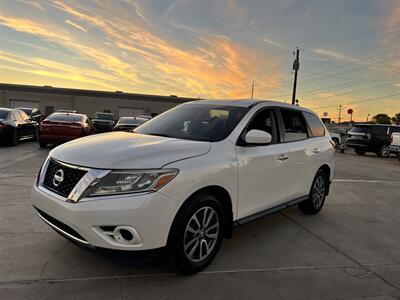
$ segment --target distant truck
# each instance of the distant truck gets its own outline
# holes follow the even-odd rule
[[[400,161],[400,132],[393,132],[391,136],[391,141],[390,148],[391,152],[396,153],[397,153],[399,161]]]

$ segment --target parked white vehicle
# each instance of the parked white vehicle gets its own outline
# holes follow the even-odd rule
[[[399,159],[400,161],[400,132],[393,132],[391,136],[391,140],[390,149],[391,152],[397,153]]]
[[[295,204],[306,214],[314,214],[320,211],[328,194],[333,174],[334,143],[318,117],[307,109],[276,102],[251,100],[223,101],[204,100],[183,104],[160,115],[135,129],[135,133],[117,132],[91,136],[69,142],[52,150],[41,169],[38,179],[32,190],[32,202],[39,215],[45,222],[62,235],[77,242],[91,247],[134,251],[164,248],[170,260],[181,272],[190,273],[200,271],[210,263],[216,255],[224,237],[231,237],[233,225],[239,225]]]

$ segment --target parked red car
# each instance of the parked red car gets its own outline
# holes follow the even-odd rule
[[[91,123],[87,115],[83,114],[73,113],[63,113],[57,112],[50,115],[44,120],[41,123],[39,127],[39,135],[38,140],[40,147],[45,147],[49,144],[55,144],[64,142],[85,136],[91,134],[93,130]]]

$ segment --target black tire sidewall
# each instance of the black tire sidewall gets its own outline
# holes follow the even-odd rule
[[[178,213],[172,225],[168,241],[167,248],[168,258],[175,269],[186,274],[192,274],[200,271],[209,265],[216,255],[222,243],[225,218],[223,208],[221,204],[215,196],[210,194],[200,194],[187,201]],[[188,259],[184,251],[183,240],[187,224],[192,216],[200,209],[207,206],[212,207],[217,213],[219,218],[220,226],[218,238],[215,246],[210,255],[204,260],[200,262],[193,262]]]
[[[307,214],[311,215],[316,214],[321,210],[324,205],[327,193],[329,186],[328,177],[326,173],[322,170],[320,168],[316,174],[312,183],[309,195],[307,200],[303,200],[305,201],[299,203],[299,208],[306,214]],[[317,180],[320,176],[322,176],[324,180],[325,184],[325,194],[321,203],[319,207],[317,209],[313,201],[313,191]]]

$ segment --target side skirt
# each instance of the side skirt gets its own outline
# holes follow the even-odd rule
[[[282,210],[299,203],[307,199],[308,199],[309,195],[304,196],[279,205],[262,211],[252,215],[234,221],[233,225],[236,226],[242,225],[255,220],[263,217],[277,212]]]

